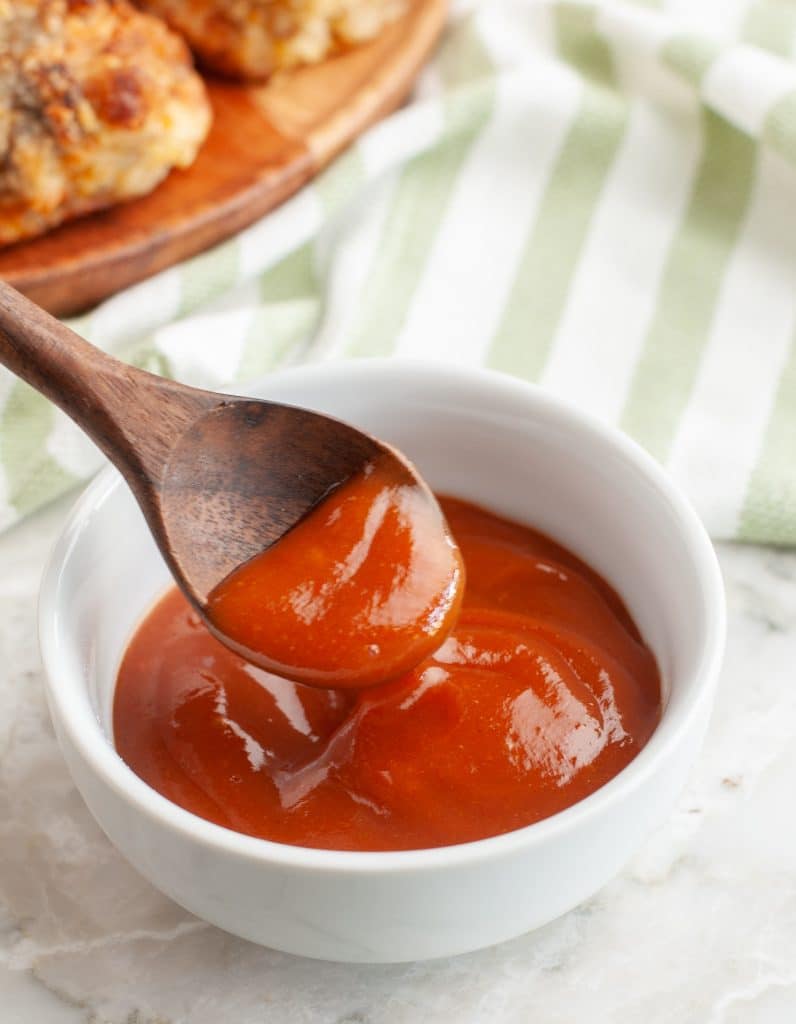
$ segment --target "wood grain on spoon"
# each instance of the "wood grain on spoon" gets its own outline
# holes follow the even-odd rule
[[[272,546],[297,525],[335,489],[370,474],[374,465],[386,467],[401,487],[411,487],[432,514],[423,543],[448,545],[449,533],[434,497],[409,464],[381,442],[335,419],[292,406],[193,389],[128,366],[101,352],[0,280],[0,362],[60,407],[82,428],[124,475],[178,584],[219,638],[264,666],[306,682],[324,684],[322,662],[312,661],[321,670],[316,680],[306,666],[269,657],[267,628],[262,629],[260,648],[236,640],[234,620],[220,630],[207,611],[211,595],[222,582]],[[450,578],[439,577],[439,609],[417,652],[417,661],[442,640],[461,597],[462,581],[457,551],[450,557]],[[368,684],[395,674],[406,663],[406,650],[399,644],[382,658],[375,673],[373,658],[336,662],[335,685]],[[308,621],[303,646],[308,650],[313,644],[312,624]]]

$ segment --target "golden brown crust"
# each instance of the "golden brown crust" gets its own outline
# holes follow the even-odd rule
[[[194,70],[185,42],[156,19],[134,9],[126,0],[0,0],[0,245],[38,234],[67,219],[149,191],[174,167],[190,165],[209,129],[210,109],[202,81]]]
[[[276,71],[319,61],[341,48],[373,37],[388,23],[405,11],[408,0],[138,0],[140,6],[165,18],[174,28],[183,33],[205,66],[234,77],[262,79]]]

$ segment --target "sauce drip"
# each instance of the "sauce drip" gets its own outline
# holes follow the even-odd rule
[[[176,589],[166,595],[144,621],[130,643],[119,672],[114,709],[115,742],[121,757],[151,786],[185,809],[234,830],[288,844],[348,850],[396,850],[450,845],[506,832],[555,814],[596,790],[627,765],[648,740],[660,716],[660,683],[655,661],[614,590],[578,558],[541,534],[458,500],[443,497],[440,503],[464,558],[468,580],[461,613],[452,634],[415,668],[390,682],[360,692],[304,687],[250,665],[214,640]]]
[[[275,544],[231,574],[210,594],[206,615],[221,638],[251,662],[280,675],[315,686],[358,687],[376,684],[410,670],[438,647],[455,623],[463,595],[464,577],[461,557],[434,496],[393,458],[379,458],[333,492]]]

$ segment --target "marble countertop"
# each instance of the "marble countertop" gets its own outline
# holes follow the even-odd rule
[[[624,872],[587,904],[543,929],[487,951],[443,961],[395,966],[353,966],[307,961],[252,946],[197,920],[156,892],[123,861],[94,824],[66,773],[45,709],[35,631],[35,602],[40,570],[67,508],[63,502],[0,538],[0,1019],[3,1024],[220,1024],[527,1024],[568,1024],[578,1021],[636,1024],[792,1024],[796,1014],[796,553],[726,546],[719,551],[729,594],[730,618],[728,653],[709,739],[675,815],[648,842]]]

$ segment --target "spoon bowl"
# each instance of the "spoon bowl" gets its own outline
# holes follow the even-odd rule
[[[231,573],[277,542],[329,493],[382,455],[397,463],[399,458],[376,440],[338,420],[295,407],[251,399],[212,395],[212,399],[175,441],[154,487],[147,486],[138,496],[154,534],[179,585],[200,611],[205,612],[211,592]],[[408,477],[417,479],[409,463],[401,459],[401,471]]]

